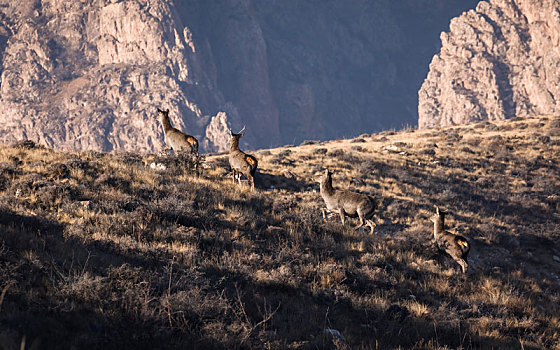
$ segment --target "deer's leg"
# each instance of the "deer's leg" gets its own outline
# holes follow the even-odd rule
[[[345,215],[343,209],[339,209],[339,215],[343,226],[345,223]]]
[[[322,212],[323,221],[326,221],[327,217],[327,210],[326,208],[322,208],[321,212]]]
[[[238,172],[237,175],[238,177],[237,178],[239,186],[241,186],[241,178],[243,173],[242,172]]]
[[[457,262],[460,264],[463,274],[466,274],[468,266],[468,263],[463,259],[458,257]]]
[[[358,229],[364,225],[364,221],[363,214],[361,210],[358,210],[359,224],[355,226],[355,229]]]
[[[251,186],[251,190],[254,191],[255,188],[254,183],[254,178],[253,176],[249,174],[247,177],[249,181]]]
[[[370,234],[372,235],[376,226],[376,225],[373,221],[368,219],[367,221],[366,219],[366,225],[370,227]]]
[[[236,170],[232,169],[232,178],[234,184],[236,181]]]

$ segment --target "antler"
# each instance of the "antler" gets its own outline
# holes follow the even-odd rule
[[[245,130],[246,126],[245,126],[237,133],[240,134]]]

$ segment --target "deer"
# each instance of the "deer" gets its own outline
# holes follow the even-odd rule
[[[165,142],[167,146],[167,150],[171,149],[175,152],[189,151],[195,155],[198,155],[198,140],[194,137],[183,132],[173,127],[170,122],[169,113],[169,109],[165,110],[157,109],[159,119],[163,127],[164,131]]]
[[[470,245],[467,239],[463,236],[449,232],[444,230],[444,223],[445,217],[448,213],[441,210],[436,206],[435,208],[436,212],[430,219],[434,224],[434,239],[438,248],[446,253],[455,261],[460,265],[463,273],[467,273],[468,264],[467,259],[470,249]]]
[[[332,172],[326,168],[324,173],[316,179],[320,186],[320,194],[326,205],[322,210],[323,219],[326,220],[327,215],[327,210],[335,212],[339,214],[342,224],[345,225],[345,216],[354,217],[359,217],[359,222],[354,229],[359,229],[365,225],[370,227],[370,234],[373,234],[376,225],[373,220],[373,216],[377,206],[376,200],[371,196],[364,194],[347,190],[339,190],[332,187]]]
[[[239,145],[239,139],[244,136],[245,125],[238,133],[234,133],[231,129],[229,129],[231,136],[231,142],[229,156],[229,162],[231,170],[233,174],[233,181],[235,184],[235,179],[237,178],[241,187],[241,174],[243,174],[249,181],[252,191],[254,191],[254,178],[258,163],[257,159],[254,156],[247,154],[240,150]]]

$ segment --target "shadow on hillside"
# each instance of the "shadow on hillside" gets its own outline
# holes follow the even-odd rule
[[[255,187],[261,190],[283,189],[284,190],[294,192],[302,192],[307,190],[313,183],[305,181],[299,179],[294,175],[288,172],[285,174],[275,174],[258,170],[255,179]]]
[[[452,322],[437,322],[428,316],[417,317],[405,306],[411,295],[420,303],[445,305],[474,317],[484,313],[508,316],[502,306],[487,304],[480,310],[457,300],[453,293],[435,292],[418,287],[413,281],[429,281],[435,274],[398,260],[376,262],[371,266],[386,271],[388,276],[397,270],[407,279],[397,285],[394,280],[383,277],[375,279],[350,269],[340,282],[343,288],[362,296],[363,303],[357,303],[328,288],[312,288],[314,277],[296,274],[298,261],[288,261],[284,263],[294,273],[288,281],[282,281],[282,277],[260,278],[252,272],[221,263],[207,263],[196,269],[196,274],[205,276],[202,281],[190,280],[190,267],[177,262],[173,271],[176,277],[167,276],[150,278],[146,297],[152,298],[171,293],[203,293],[218,294],[228,305],[226,314],[212,320],[204,315],[215,306],[205,303],[185,302],[174,320],[175,325],[162,324],[150,312],[137,310],[134,299],[129,299],[133,293],[125,284],[126,280],[116,282],[122,290],[110,291],[115,301],[123,309],[102,311],[94,307],[99,301],[92,302],[91,295],[72,294],[72,307],[53,296],[54,301],[28,300],[32,296],[22,292],[26,288],[38,288],[25,285],[28,279],[34,280],[42,274],[48,276],[48,269],[35,271],[33,278],[20,275],[24,282],[18,281],[20,292],[7,294],[0,318],[0,326],[18,335],[16,342],[25,334],[30,342],[39,339],[41,348],[51,349],[76,347],[81,348],[103,347],[109,349],[129,348],[146,349],[167,345],[171,348],[182,348],[177,344],[193,343],[198,348],[222,348],[245,347],[262,348],[270,341],[282,339],[284,345],[298,343],[304,348],[336,348],[336,343],[324,332],[327,328],[339,331],[351,347],[376,346],[380,348],[410,347],[433,342],[455,348],[511,348],[519,345],[512,336],[510,341],[476,334],[463,319]],[[136,250],[124,251],[109,244],[97,242],[88,243],[77,239],[62,240],[63,226],[44,218],[21,215],[2,209],[0,213],[0,227],[11,229],[11,238],[3,235],[9,250],[36,250],[44,264],[51,257],[57,261],[56,265],[73,279],[73,268],[92,275],[108,276],[106,269],[130,264],[133,271],[164,269],[174,257],[170,254],[157,255]],[[200,238],[200,249],[210,255],[219,255],[233,247],[231,242],[223,242],[218,234],[214,237]],[[202,330],[209,324],[225,329],[238,325],[239,338],[220,340]],[[391,304],[384,308],[374,306],[377,290],[389,292]],[[33,303],[34,312],[14,312],[13,305],[24,306]],[[34,241],[38,237],[54,238],[42,250],[40,242]],[[493,275],[506,282],[516,278],[506,273]],[[136,289],[143,288],[144,279],[132,280]],[[14,245],[12,239],[25,240],[25,246]],[[524,329],[510,328],[507,332],[516,335]],[[272,273],[276,268],[263,266],[263,273]],[[457,275],[451,283],[461,283],[462,276]],[[184,280],[189,287],[174,287]],[[476,274],[468,278],[484,278],[485,274]],[[89,275],[85,275],[84,281],[95,282]],[[105,292],[92,290],[95,295],[103,296]],[[344,259],[349,253],[340,252],[339,258]],[[151,302],[150,307],[162,307]],[[273,265],[284,264],[281,259]],[[80,284],[70,284],[79,289]],[[525,344],[525,349],[535,349]],[[325,245],[318,252],[329,248]],[[131,278],[124,275],[116,278]],[[270,316],[270,321],[261,322]],[[16,270],[16,274],[25,272]]]
[[[469,324],[461,319],[450,322],[433,320],[430,316],[418,317],[401,302],[394,303],[385,308],[372,306],[375,302],[367,303],[367,296],[373,290],[390,290],[393,285],[386,280],[375,280],[363,275],[348,275],[343,284],[361,295],[367,307],[359,307],[348,299],[340,297],[335,291],[328,288],[314,290],[298,286],[292,282],[266,281],[258,281],[236,271],[225,268],[208,267],[203,269],[204,273],[219,285],[215,286],[232,302],[234,309],[239,308],[252,325],[256,325],[270,315],[270,321],[260,324],[261,329],[273,335],[272,339],[281,338],[288,344],[292,342],[300,344],[302,349],[337,349],[336,340],[325,333],[325,329],[337,330],[345,339],[349,348],[375,346],[379,348],[408,347],[423,345],[429,348],[428,344],[438,344],[453,348],[512,348],[520,345],[514,336],[508,340],[501,337],[484,336],[475,330],[470,330]],[[416,300],[427,303],[445,303],[446,307],[456,308],[465,314],[479,314],[478,310],[444,293],[435,296],[427,291],[419,290],[409,282],[405,282],[392,297],[398,300]],[[427,280],[434,274],[421,270],[398,266],[407,277]],[[491,306],[482,311],[491,313],[500,310],[499,306]],[[525,343],[525,349],[539,349]],[[462,276],[456,276],[457,283],[461,283]],[[261,334],[259,341],[267,337]],[[260,329],[255,329],[255,337]]]
[[[537,278],[535,282],[540,288],[547,289],[552,285],[546,281],[554,277],[555,265],[554,256],[558,256],[559,246],[553,239],[544,237],[537,232],[530,232],[534,228],[538,228],[545,224],[551,227],[560,225],[560,219],[553,214],[554,206],[548,207],[545,204],[552,192],[552,186],[544,191],[533,190],[524,193],[523,201],[512,201],[511,196],[516,195],[493,180],[493,173],[478,177],[490,179],[490,183],[480,183],[452,174],[446,177],[444,172],[412,165],[403,170],[387,164],[383,172],[384,176],[419,189],[421,194],[417,195],[418,200],[387,200],[388,210],[396,217],[405,217],[422,209],[430,214],[434,211],[433,205],[437,205],[449,211],[449,218],[466,231],[458,232],[470,238],[473,250],[470,255],[473,267],[487,273],[494,268],[507,273],[520,270],[526,277]],[[451,169],[462,168],[466,169],[479,168],[468,162],[450,161]],[[534,166],[538,168],[545,168],[557,171],[557,167],[543,161]],[[418,218],[425,221],[432,227],[427,216]],[[444,265],[446,259],[437,258]],[[473,213],[473,215],[459,214],[460,212]],[[452,226],[446,225],[448,229],[454,230]],[[511,227],[516,228],[513,233]]]
[[[61,239],[62,235],[63,226],[55,222],[40,216],[33,216],[17,214],[10,210],[0,207],[0,226],[9,227],[13,229],[25,229],[26,231],[38,233],[41,235],[55,235]]]
[[[392,179],[398,183],[403,183],[419,189],[422,193],[420,202],[426,202],[433,203],[429,211],[433,209],[434,204],[448,209],[458,220],[468,222],[471,218],[464,216],[457,216],[453,211],[460,209],[467,212],[476,212],[478,217],[493,217],[501,215],[505,216],[509,215],[517,218],[520,225],[541,220],[550,220],[550,215],[537,201],[533,202],[526,201],[522,203],[512,203],[503,191],[504,189],[495,184],[481,184],[451,175],[446,177],[435,175],[437,168],[428,168],[407,164],[406,168],[396,165],[383,164],[383,177]],[[466,171],[482,167],[482,165],[472,166],[476,161],[462,162],[447,160],[447,166],[441,166],[441,170],[462,168]],[[492,179],[492,174],[480,177]],[[414,206],[428,208],[428,206],[414,204]],[[543,162],[542,166],[549,166]]]

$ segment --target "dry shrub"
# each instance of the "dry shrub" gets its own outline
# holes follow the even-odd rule
[[[435,149],[431,147],[427,148],[419,149],[418,154],[423,155],[425,155],[434,156],[436,153]]]
[[[550,121],[549,120],[548,127],[551,129],[560,129],[560,118],[556,118],[558,119],[554,119]]]
[[[174,174],[197,174],[198,170],[204,162],[204,155],[196,154],[190,152],[184,151],[186,152],[179,152],[172,154],[161,154],[153,157],[153,164],[159,165],[160,163],[164,167],[167,173]]]
[[[23,140],[17,142],[12,145],[13,148],[17,148],[31,150],[37,148],[42,148],[42,146],[36,144],[34,141],[30,140]]]
[[[351,149],[351,151],[356,152],[364,152],[364,148],[360,146],[353,146],[349,149]]]
[[[278,156],[281,157],[286,157],[291,155],[292,153],[292,151],[288,149],[284,150],[278,153]]]
[[[313,145],[317,144],[320,141],[312,140],[307,140],[303,141],[300,145],[300,146]]]
[[[336,157],[336,158],[344,156],[345,152],[341,149],[335,148],[336,149],[329,150],[327,154],[328,157]]]

